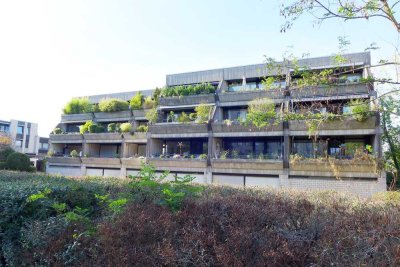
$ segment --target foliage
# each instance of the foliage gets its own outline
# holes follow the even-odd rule
[[[126,102],[126,101],[114,98],[110,98],[112,99],[102,99],[99,103],[99,110],[102,112],[116,112],[121,111],[128,110],[129,106],[128,102]]]
[[[178,118],[178,122],[183,123],[187,123],[191,121],[189,116],[186,112],[182,112],[180,116]]]
[[[172,87],[165,87],[161,89],[160,97],[164,97],[183,96],[193,95],[206,94],[211,94],[215,93],[215,89],[216,90],[214,86],[208,83],[201,83],[203,84],[189,85],[183,85]]]
[[[198,157],[201,159],[207,159],[208,155],[207,157],[207,154],[202,154]]]
[[[147,111],[145,116],[146,118],[149,122],[149,123],[153,124],[157,122],[158,118],[158,113],[156,108],[153,108],[148,111]]]
[[[259,128],[265,127],[269,125],[270,125],[271,121],[275,119],[276,118],[275,105],[270,99],[266,98],[261,98],[263,99],[256,99],[249,102],[248,111],[246,118],[246,122],[251,124]]]
[[[132,110],[135,110],[142,109],[143,100],[143,96],[141,92],[137,92],[135,96],[131,98],[130,102],[130,106]]]
[[[93,104],[90,103],[88,98],[74,98],[64,106],[63,111],[64,114],[77,114],[93,112],[95,108]]]
[[[119,130],[119,125],[118,128],[116,123],[109,123],[107,127],[107,131],[111,133],[118,132]]]
[[[17,152],[13,152],[7,156],[6,163],[6,168],[10,170],[24,171],[28,171],[29,172],[34,171],[34,169],[31,165],[30,160],[28,156],[22,153]]]
[[[70,156],[74,158],[78,157],[79,155],[79,154],[76,150],[72,150],[70,153]]]
[[[197,121],[200,123],[206,123],[210,120],[211,112],[213,108],[214,107],[209,105],[203,104],[199,104],[199,105],[195,107],[196,117]]]
[[[138,132],[147,132],[148,130],[148,126],[146,125],[139,125],[136,130]]]
[[[11,147],[8,146],[0,150],[0,162],[2,161],[6,161],[9,155],[15,152]]]
[[[152,94],[152,98],[155,102],[155,103],[154,107],[155,106],[158,104],[159,98],[161,94],[161,89],[157,87],[156,87]]]
[[[91,121],[86,121],[84,125],[82,125],[78,128],[80,128],[80,133],[83,134],[89,132],[89,128],[93,125],[94,125],[94,122],[90,120]]]
[[[92,124],[90,125],[89,125],[88,129],[89,133],[96,133],[97,131],[97,124]]]
[[[120,126],[120,128],[121,132],[126,133],[131,132],[132,128],[132,127],[131,123],[122,123]]]
[[[155,107],[156,105],[156,101],[152,99],[152,97],[151,96],[147,96],[144,101],[143,106],[144,109],[150,109]]]
[[[55,128],[52,132],[52,134],[62,134],[65,132],[60,128]]]
[[[354,119],[360,122],[367,120],[370,114],[370,109],[368,101],[360,99],[354,99],[350,101],[350,103],[351,113]]]

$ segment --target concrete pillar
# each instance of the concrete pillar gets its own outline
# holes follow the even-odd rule
[[[81,176],[86,176],[87,172],[87,169],[86,165],[82,164],[81,165]]]
[[[85,140],[84,142],[83,140],[82,147],[82,151],[84,156],[88,156],[89,158],[90,154],[89,144],[87,144]]]
[[[127,158],[128,150],[127,144],[124,139],[121,144],[121,148],[120,155],[121,158]]]
[[[207,184],[212,184],[212,170],[211,166],[209,166],[205,169],[204,174],[204,183]]]
[[[279,175],[279,180],[280,188],[288,188],[290,187],[289,182],[289,177],[288,170],[284,170],[282,174]]]
[[[283,122],[284,134],[283,147],[284,145],[283,152],[283,167],[285,168],[289,168],[290,149],[291,144],[290,143],[289,126],[289,122]]]
[[[120,174],[120,178],[126,178],[127,176],[127,171],[125,166],[121,166]]]

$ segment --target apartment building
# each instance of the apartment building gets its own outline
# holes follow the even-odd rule
[[[137,174],[143,162],[154,165],[159,172],[169,171],[168,179],[189,174],[199,183],[229,185],[248,187],[252,186],[282,188],[335,190],[350,192],[363,196],[386,190],[386,174],[378,169],[381,156],[381,130],[379,124],[379,114],[372,111],[361,121],[350,115],[351,106],[357,98],[372,108],[376,103],[376,93],[372,85],[364,82],[369,75],[370,53],[345,54],[339,63],[331,56],[298,60],[295,67],[284,62],[276,63],[280,70],[267,68],[265,64],[252,65],[176,74],[166,76],[166,88],[186,88],[206,83],[210,90],[205,93],[180,96],[168,96],[162,93],[157,106],[158,119],[149,124],[148,132],[139,132],[137,127],[147,124],[145,109],[114,112],[102,112],[62,115],[58,128],[62,129],[62,134],[50,135],[50,144],[55,156],[49,159],[47,169],[49,173],[75,176],[90,175],[124,177]],[[308,113],[323,114],[334,114],[338,118],[318,123],[317,133],[311,133],[308,121],[297,118],[276,121],[261,127],[245,124],[249,103],[258,99],[269,99],[274,105],[277,114],[291,111],[292,116],[300,114],[306,109]],[[79,126],[90,120],[102,124],[129,122],[133,127],[132,133],[79,133]],[[331,84],[312,84],[299,88],[301,72],[306,70],[313,73],[328,70],[332,79]],[[193,114],[198,106],[209,106],[209,121],[183,120],[188,114]],[[137,92],[89,96],[90,103],[97,104],[102,98],[116,98],[129,101]],[[79,152],[80,157],[69,157],[72,150]],[[153,95],[153,90],[141,91],[145,95]],[[265,85],[270,76],[274,78],[269,80],[270,88]]]
[[[6,121],[0,120],[0,134],[7,136],[11,139],[11,145],[15,151],[29,155],[33,156],[38,154],[39,146],[41,145],[40,140],[38,133],[38,124],[36,123],[27,122],[23,121],[15,120]],[[48,145],[48,138],[47,140],[47,147]]]

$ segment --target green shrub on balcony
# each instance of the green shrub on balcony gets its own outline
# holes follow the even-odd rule
[[[135,110],[142,109],[143,100],[143,96],[141,92],[137,92],[135,96],[131,98],[130,102],[130,106],[132,110]]]
[[[55,128],[52,132],[52,134],[62,134],[65,132],[60,128]]]
[[[112,99],[102,99],[99,104],[99,110],[102,112],[115,112],[127,110],[129,109],[129,105],[126,101],[114,98],[110,98]]]
[[[94,124],[93,121],[89,120],[91,121],[86,121],[84,125],[82,125],[78,128],[80,128],[80,133],[83,134],[89,132],[89,127]]]
[[[95,133],[104,133],[105,132],[105,128],[101,125],[97,125],[97,127],[95,129]]]
[[[203,104],[199,104],[195,109],[196,114],[196,118],[199,123],[205,123],[209,121],[210,119],[211,112],[213,108],[212,106]]]
[[[107,131],[111,133],[118,132],[119,132],[119,130],[120,124],[113,123],[109,123],[111,124],[108,124],[107,129]]]
[[[368,119],[368,118],[370,114],[370,109],[368,101],[360,99],[354,99],[350,101],[350,106],[352,117],[356,120],[360,122],[363,122]]]
[[[158,119],[158,113],[156,108],[155,107],[153,108],[148,111],[147,111],[145,116],[146,118],[149,122],[150,123],[156,123]]]
[[[151,98],[153,97],[149,96],[147,97],[146,97],[143,104],[143,108],[146,109],[150,109],[156,106],[156,101]]]
[[[95,106],[94,105],[90,103],[88,98],[73,98],[64,106],[63,111],[64,114],[78,114],[85,113],[94,112],[95,108]]]
[[[259,99],[256,99],[252,101],[249,102],[248,111],[246,118],[246,123],[249,123],[259,128],[265,127],[269,125],[272,120],[276,119],[276,116],[275,105],[272,100],[271,100],[267,98],[263,98]]]
[[[89,133],[96,133],[97,127],[97,125],[96,124],[93,124],[89,125],[88,129]]]
[[[146,125],[141,125],[137,127],[136,131],[139,132],[147,132],[148,130],[148,126]]]
[[[191,85],[183,85],[172,87],[164,87],[161,91],[160,96],[163,97],[184,96],[192,95],[209,94],[215,93],[216,88],[212,85],[208,83],[201,83],[203,84]]]
[[[178,122],[183,123],[187,123],[191,121],[189,115],[187,113],[183,112],[182,112],[180,116],[178,118]]]
[[[121,133],[122,132],[124,133],[131,132],[132,129],[132,125],[129,123],[122,123],[120,126]]]
[[[74,158],[78,157],[79,155],[79,154],[76,150],[72,150],[70,153],[70,156]]]

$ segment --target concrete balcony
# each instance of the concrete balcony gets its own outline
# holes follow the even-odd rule
[[[368,95],[370,91],[368,85],[364,84],[345,84],[341,85],[323,86],[318,86],[296,89],[291,89],[290,92],[292,99],[300,100],[306,98],[334,97],[346,96],[363,95]]]
[[[128,111],[110,112],[104,112],[94,113],[94,118],[95,118],[97,122],[109,122],[113,121],[118,122],[124,121],[126,122],[130,120],[132,116],[132,114],[130,110],[126,110]]]
[[[145,132],[136,132],[133,134],[127,133],[123,133],[123,139],[128,143],[147,143],[147,133]]]
[[[247,137],[254,136],[279,136],[283,135],[283,124],[281,123],[275,125],[273,124],[267,127],[259,128],[252,126],[248,126],[237,124],[227,125],[223,123],[212,123],[213,137],[238,137],[243,136]]]
[[[208,124],[192,123],[158,123],[153,125],[150,125],[149,129],[152,138],[160,138],[167,137],[171,138],[178,137],[176,138],[189,137],[208,137]]]
[[[122,135],[119,133],[87,133],[83,135],[87,143],[118,143],[122,142]]]
[[[220,173],[231,173],[235,174],[236,173],[245,174],[249,173],[254,174],[280,174],[283,169],[283,160],[269,160],[247,159],[212,159],[211,164],[213,172]]]
[[[130,168],[139,169],[141,168],[142,164],[146,163],[146,159],[132,158],[121,158],[122,165],[126,168]]]
[[[376,133],[377,120],[377,116],[371,116],[365,122],[360,122],[350,117],[344,118],[340,120],[327,121],[319,125],[318,132],[319,135],[368,135]],[[308,135],[308,127],[303,119],[302,121],[290,121],[289,124],[290,135],[296,136],[301,136]]]
[[[81,114],[65,114],[61,115],[61,123],[78,123],[85,122],[91,120],[93,120],[93,113],[83,113]]]
[[[145,114],[149,111],[147,110],[143,110],[143,109],[141,110],[132,110],[133,115],[135,120],[147,120],[145,116],[147,115]]]
[[[50,137],[50,143],[82,143],[83,139],[83,135],[79,134],[51,134]]]
[[[352,178],[356,177],[365,178],[376,178],[378,174],[377,173],[377,166],[374,162],[368,161],[354,160],[350,160],[330,159],[329,162],[325,159],[305,159],[290,163],[290,175],[319,176],[325,176],[334,177],[338,175],[341,178],[348,177]]]
[[[201,95],[197,95],[183,96],[176,97],[160,98],[159,101],[159,106],[163,107],[182,106],[191,106],[189,107],[195,106],[201,104],[210,104],[215,103],[215,94],[205,94]]]
[[[82,164],[85,164],[87,168],[88,167],[92,167],[111,168],[120,168],[121,166],[121,159],[119,158],[101,158],[89,157],[85,158],[85,157],[80,159],[82,159]]]
[[[220,102],[220,106],[242,105],[246,105],[250,101],[261,98],[268,98],[272,100],[277,103],[282,102],[284,97],[284,89],[269,89],[267,90],[242,91],[238,92],[228,92],[220,93],[218,96]]]
[[[203,159],[191,159],[181,158],[177,159],[171,158],[162,159],[158,158],[151,158],[147,160],[149,163],[157,168],[157,170],[178,171],[189,171],[204,172],[204,171],[207,166],[207,160]]]
[[[81,163],[81,159],[78,157],[75,158],[71,157],[50,157],[52,158],[48,158],[48,163],[54,165],[80,165]]]

